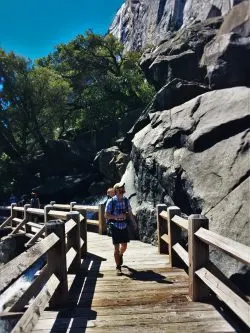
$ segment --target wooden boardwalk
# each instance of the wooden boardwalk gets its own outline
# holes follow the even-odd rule
[[[62,333],[81,333],[131,332],[141,333],[150,332],[154,333],[163,332],[171,333],[192,332],[222,332],[227,333],[235,331],[230,325],[212,305],[192,302],[188,300],[188,277],[183,270],[169,267],[167,255],[159,255],[156,247],[137,241],[131,241],[124,257],[123,275],[119,277],[115,274],[112,243],[110,237],[88,232],[88,257],[83,261],[81,269],[77,275],[68,275],[70,290],[67,304],[62,308],[51,311],[47,309],[43,312],[32,332],[37,333],[55,332]]]

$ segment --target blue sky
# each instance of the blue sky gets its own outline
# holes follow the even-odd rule
[[[18,54],[29,58],[34,59],[44,56],[53,51],[53,47],[59,43],[66,42],[72,39],[78,34],[84,33],[87,29],[91,29],[96,33],[105,34],[116,12],[120,7],[124,0],[35,0],[1,0],[0,15],[0,47],[7,51],[13,51]]]

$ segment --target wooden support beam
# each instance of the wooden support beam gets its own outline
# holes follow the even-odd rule
[[[46,225],[46,234],[48,235],[46,238],[51,235],[55,234],[59,240],[56,245],[51,248],[47,255],[47,262],[48,268],[51,272],[55,274],[58,279],[59,279],[60,283],[58,287],[50,301],[50,307],[54,307],[61,306],[66,299],[68,294],[67,268],[66,259],[66,255],[65,232],[65,225],[63,221],[57,220],[49,220]]]
[[[105,211],[105,204],[103,203],[98,205],[98,212],[99,228],[99,234],[104,234],[106,230],[106,226]]]
[[[188,244],[189,262],[189,295],[192,301],[201,301],[205,299],[209,296],[209,290],[195,274],[196,271],[203,267],[208,263],[209,259],[209,249],[208,245],[201,241],[195,234],[197,230],[201,227],[208,229],[208,219],[204,216],[198,214],[196,215],[194,214],[189,216]]]
[[[67,220],[71,222],[71,220],[75,222],[75,226],[68,231],[67,236],[67,247],[69,250],[72,246],[76,252],[76,255],[70,267],[69,272],[72,273],[76,273],[79,269],[81,265],[81,256],[80,235],[80,213],[75,211],[71,211],[70,213],[67,213]]]
[[[158,253],[168,253],[169,249],[168,248],[168,243],[166,243],[162,237],[164,234],[168,235],[168,225],[166,219],[165,219],[161,216],[161,212],[164,211],[166,211],[167,207],[165,204],[158,204],[156,207],[157,226],[158,245]]]
[[[83,245],[81,247],[81,258],[85,258],[87,253],[87,213],[86,211],[82,211],[82,213],[80,215],[80,236],[83,242]]]
[[[76,202],[70,202],[70,211],[73,211],[74,210],[74,206],[78,203]]]
[[[11,203],[11,226],[14,227],[16,226],[14,225],[13,224],[13,219],[17,217],[17,213],[14,209],[16,205],[17,207],[17,204],[15,203]]]
[[[168,214],[168,225],[169,245],[169,256],[170,266],[173,267],[178,267],[182,268],[183,267],[183,263],[179,256],[172,249],[174,245],[180,241],[182,236],[181,229],[179,226],[174,223],[173,223],[172,219],[175,215],[179,216],[181,215],[181,211],[179,207],[175,206],[171,206],[170,208],[169,206],[167,210]]]
[[[37,233],[24,245],[27,247],[28,247],[32,245],[44,234],[46,229],[46,225],[43,225]]]

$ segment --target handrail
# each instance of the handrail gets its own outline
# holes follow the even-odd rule
[[[32,265],[39,259],[47,252],[58,242],[59,238],[55,234],[51,234],[44,239],[40,242],[18,256],[9,262],[4,265],[0,271],[0,292],[2,292],[12,283],[19,277]]]
[[[250,265],[250,247],[247,246],[231,239],[217,234],[217,233],[211,231],[203,228],[200,228],[195,234],[196,236],[204,242],[209,245],[211,245],[233,257],[248,265]]]
[[[208,229],[208,220],[205,216],[199,215],[190,215],[187,220],[180,216],[183,215],[178,207],[170,207],[162,204],[157,206],[158,253],[169,253],[170,266],[183,267],[188,266],[189,282],[189,296],[194,301],[200,301],[209,296],[209,288],[246,324],[250,327],[250,305],[245,301],[240,292],[236,293],[237,287],[224,276],[216,266],[213,266],[213,271],[216,276],[206,268],[211,266],[211,262],[209,259],[209,246],[213,246],[234,258],[250,266],[250,247],[216,233]],[[181,244],[182,236],[181,229],[188,232],[188,252]]]
[[[86,212],[93,212],[98,213],[98,220],[90,219],[87,220],[87,224],[91,226],[97,226],[99,234],[104,234],[106,231],[106,220],[104,216],[105,205],[106,204],[102,203],[98,205],[80,205],[75,203],[77,202],[72,202],[69,204],[58,204],[54,202],[56,201],[51,201],[51,206],[53,210],[50,210],[49,214],[51,217],[53,213],[55,218],[56,217],[63,219],[67,215],[65,210],[71,211]],[[57,209],[63,209],[64,211],[61,216],[60,216],[55,213]],[[65,213],[65,216],[64,215],[63,213]]]
[[[65,301],[68,294],[67,272],[75,274],[80,267],[81,263],[81,258],[85,257],[87,252],[87,230],[86,215],[75,211],[64,212],[63,216],[66,216],[67,221],[66,223],[59,220],[47,220],[35,236],[46,231],[46,238],[34,245],[11,261],[4,265],[0,272],[0,293],[4,291],[15,281],[32,265],[45,254],[47,254],[47,263],[41,271],[38,277],[34,280],[30,286],[9,310],[10,315],[18,314],[19,319],[12,332],[16,333],[23,332],[28,332],[32,330],[41,313],[45,308],[49,302],[50,307],[57,307]],[[32,303],[25,312],[21,312],[33,296],[35,298]],[[48,206],[46,206],[46,213],[48,213]],[[34,236],[30,241],[34,241]]]

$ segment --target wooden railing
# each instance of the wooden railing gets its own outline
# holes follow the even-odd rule
[[[104,216],[105,204],[100,204],[96,206],[84,205],[77,205],[74,201],[69,204],[56,204],[53,200],[50,205],[45,206],[44,209],[31,208],[29,204],[24,205],[24,207],[19,207],[14,203],[7,207],[3,207],[3,209],[9,208],[10,212],[10,216],[0,225],[0,230],[7,226],[11,226],[13,231],[9,234],[12,235],[19,233],[25,233],[26,236],[30,238],[30,239],[26,244],[27,247],[33,245],[37,240],[41,240],[45,234],[46,222],[52,217],[57,218],[63,220],[67,220],[67,213],[74,211],[79,211],[82,219],[86,219],[88,225],[97,226],[99,234],[105,233],[106,229],[106,222]],[[98,220],[91,219],[87,219],[87,212],[94,212],[98,214]],[[37,223],[36,220],[40,215],[44,223]]]
[[[240,291],[209,259],[209,245],[220,250],[247,265],[250,266],[250,247],[247,246],[208,230],[209,222],[205,216],[199,215],[191,215],[187,218],[181,217],[181,210],[177,207],[168,207],[165,205],[157,205],[157,212],[158,249],[159,253],[169,253],[169,259],[171,267],[183,267],[183,265],[188,266],[189,282],[189,296],[194,301],[200,301],[208,298],[211,291],[217,295],[244,323],[250,327],[250,307],[245,296]],[[187,232],[188,239],[188,252],[181,244],[183,237],[183,231]]]
[[[65,213],[65,222],[60,220],[50,220],[46,221],[46,237],[23,253],[3,266],[0,272],[0,293],[2,293],[8,288],[40,258],[47,253],[47,261],[45,265],[38,276],[20,298],[8,310],[0,314],[1,318],[7,316],[8,318],[20,316],[20,318],[11,333],[28,332],[32,330],[42,311],[44,310],[48,303],[51,308],[62,306],[68,295],[68,287],[67,272],[76,273],[80,267],[81,263],[81,258],[84,258],[87,252],[87,226],[86,219],[78,212],[74,211]],[[24,311],[32,297],[36,297],[25,311]],[[53,211],[48,211],[48,216],[54,216]]]
[[[98,205],[93,206],[89,205],[79,205],[75,202],[71,202],[70,204],[58,204],[53,201],[50,203],[53,207],[53,209],[57,209],[62,210],[71,211],[88,212],[98,213],[98,219],[87,219],[88,226],[89,225],[97,226],[99,234],[104,234],[106,230],[106,223],[104,215],[105,208],[105,204],[102,203]]]

